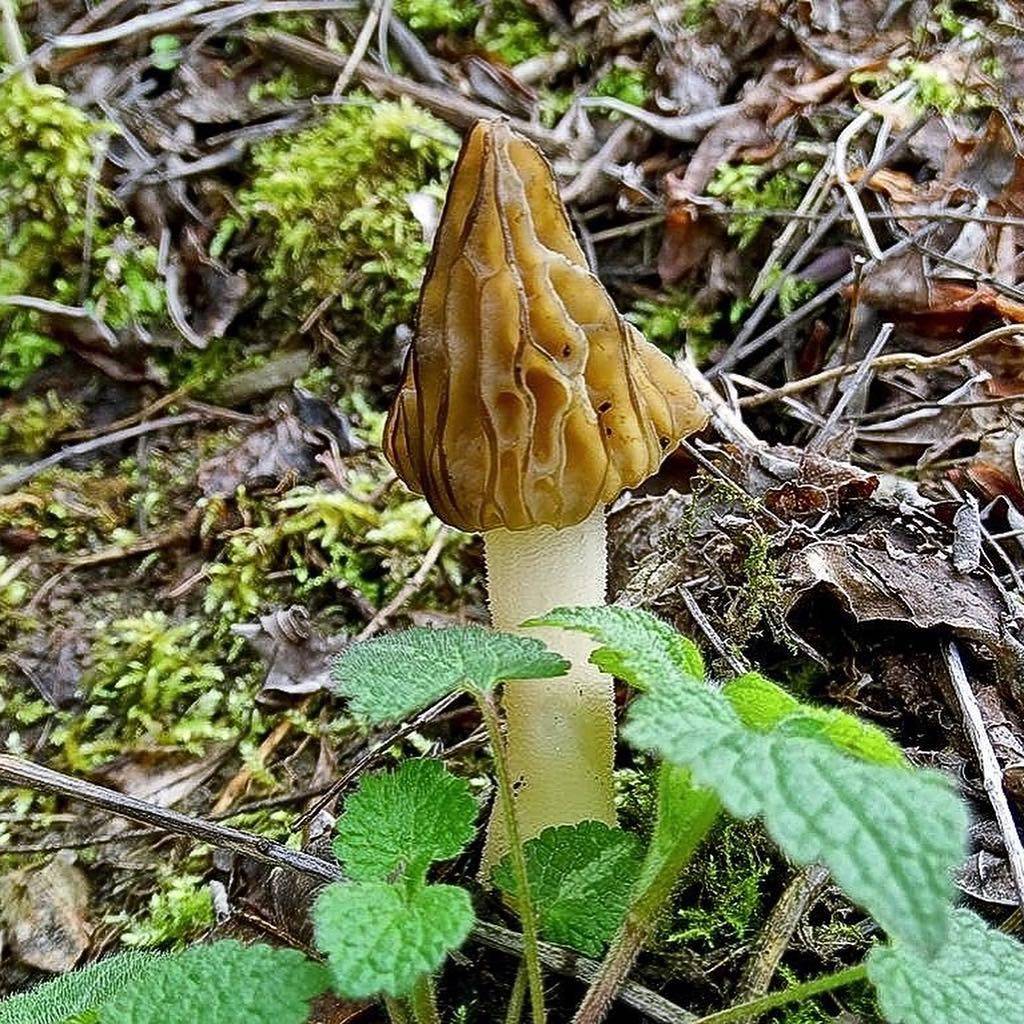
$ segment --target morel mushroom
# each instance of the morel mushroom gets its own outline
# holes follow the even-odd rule
[[[538,150],[500,121],[477,123],[466,140],[453,175],[420,298],[414,341],[407,359],[402,387],[388,417],[384,441],[386,455],[406,485],[424,495],[443,522],[484,535],[492,622],[507,630],[558,605],[604,604],[606,581],[605,504],[654,473],[666,454],[707,419],[692,389],[670,360],[621,317],[598,279],[590,272],[558,193],[551,169]],[[517,792],[517,812],[524,839],[551,825],[594,819],[613,824],[614,701],[611,680],[588,663],[589,642],[552,629],[542,638],[574,664],[569,679],[507,683],[504,695],[508,757]],[[503,829],[491,829],[487,864],[501,851]]]

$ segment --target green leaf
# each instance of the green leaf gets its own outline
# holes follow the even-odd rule
[[[724,695],[708,689],[691,671],[678,669],[677,642],[663,638],[668,626],[638,628],[637,617],[649,615],[632,610],[625,619],[612,608],[576,609],[571,618],[562,611],[548,617],[550,624],[583,629],[604,644],[591,658],[596,664],[617,664],[616,674],[646,691],[634,701],[623,734],[628,742],[691,770],[696,783],[714,790],[729,813],[739,818],[762,816],[767,831],[789,857],[800,863],[824,862],[851,899],[864,906],[892,936],[933,951],[945,938],[952,889],[950,873],[963,853],[967,822],[965,810],[943,775],[863,762],[833,744],[826,728],[804,709],[781,719],[769,733],[749,729]]]
[[[409,894],[408,887],[379,882],[332,883],[320,896],[313,911],[318,949],[326,953],[336,992],[343,997],[358,999],[383,994],[402,998],[411,992],[417,980],[438,970],[448,953],[462,945],[470,931],[475,917],[467,891],[449,885],[426,885]]]
[[[80,970],[66,974],[44,983],[23,994],[19,994],[0,1002],[0,1024],[62,1024],[72,1018],[94,1011],[119,990],[148,971],[159,958],[153,954],[129,952],[98,961]]]
[[[638,890],[645,889],[666,873],[671,878],[676,878],[714,824],[721,811],[721,805],[716,795],[708,789],[695,786],[689,769],[663,761],[658,765],[657,782],[657,807],[654,826],[644,859]]]
[[[196,946],[161,959],[133,983],[124,988],[101,1008],[100,1024],[192,1024],[201,1018],[203,1024],[306,1024],[310,1001],[328,987],[327,972],[297,950],[273,948],[265,945],[246,946],[230,939],[205,946]]]
[[[423,882],[430,863],[458,856],[473,837],[478,808],[467,783],[449,773],[440,761],[412,759],[394,771],[363,776],[357,790],[346,800],[344,812],[338,821],[334,850],[345,868],[347,877],[354,881],[391,881],[398,875]]]
[[[696,645],[656,617],[640,610],[611,606],[597,607],[559,607],[541,617],[524,622],[523,626],[550,626],[583,632],[608,645],[594,651],[590,660],[603,670],[628,681],[638,689],[645,689],[668,674],[681,674],[696,681],[702,681],[705,673],[703,659]],[[614,644],[605,637],[616,637]]]
[[[965,910],[952,912],[947,943],[935,957],[928,958],[901,943],[873,948],[868,958],[868,976],[876,988],[879,1005],[886,1019],[893,1024],[964,1024],[971,1021],[1016,1024],[1024,1020],[1024,946],[1008,936],[990,928],[977,915]]]
[[[744,724],[759,732],[769,732],[782,725],[789,731],[809,736],[817,735],[857,758],[875,763],[906,767],[907,762],[902,750],[878,727],[841,710],[804,705],[782,688],[755,672],[749,672],[729,682],[722,691]]]
[[[340,694],[350,699],[350,709],[376,723],[399,721],[456,691],[487,692],[502,680],[553,678],[566,674],[569,664],[537,640],[472,626],[438,630],[419,628],[353,644],[336,659],[332,673]]]
[[[624,916],[641,866],[640,843],[634,835],[597,821],[585,821],[579,824],[550,827],[524,844],[530,888],[541,934],[551,941],[571,946],[586,954],[597,955],[614,935]],[[514,901],[518,891],[510,859],[507,855],[494,870],[493,882]]]

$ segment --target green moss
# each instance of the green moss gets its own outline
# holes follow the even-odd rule
[[[742,940],[756,930],[763,916],[765,900],[765,879],[774,866],[770,843],[758,826],[748,822],[725,821],[716,827],[683,877],[681,895],[673,914],[665,940],[669,945],[696,944],[701,947],[714,948],[734,940]]]
[[[708,194],[722,199],[729,207],[741,210],[788,210],[796,207],[816,170],[813,164],[806,161],[789,164],[783,171],[769,172],[762,165],[748,164],[726,164],[719,168],[707,187]],[[765,221],[765,217],[753,213],[729,217],[727,232],[738,240],[738,245],[741,250],[746,248],[755,240]]]
[[[214,910],[210,891],[200,876],[171,874],[160,878],[157,892],[150,897],[145,913],[141,916],[118,916],[114,921],[128,920],[130,926],[121,936],[121,942],[125,945],[137,948],[168,947],[174,949],[183,948],[189,940],[197,937],[214,924]]]
[[[749,637],[766,621],[775,634],[785,637],[788,633],[781,614],[784,603],[784,594],[769,536],[759,529],[753,528],[748,539],[748,549],[742,565],[745,581],[740,597],[734,604],[732,619],[735,639],[741,641]]]
[[[542,124],[549,128],[554,127],[568,110],[573,101],[575,94],[572,89],[562,88],[540,87],[538,91],[538,99],[539,117]]]
[[[549,26],[522,0],[495,0],[490,4],[487,16],[479,22],[476,39],[490,52],[512,66],[555,49]]]
[[[422,229],[410,210],[408,195],[424,190],[442,199],[444,174],[454,159],[458,139],[440,121],[406,101],[365,103],[357,100],[331,111],[311,127],[291,137],[262,142],[253,152],[253,180],[238,196],[239,214],[223,222],[213,247],[214,254],[226,245],[233,233],[244,226],[258,248],[258,269],[267,315],[296,324],[326,302],[323,313],[335,334],[347,343],[381,345],[381,336],[411,318],[428,252]]]
[[[22,294],[92,308],[114,328],[155,321],[163,311],[163,292],[156,275],[156,251],[135,234],[131,220],[123,219],[108,193],[95,180],[96,153],[111,127],[94,120],[67,102],[64,92],[52,86],[35,85],[16,75],[0,86],[0,108],[5,114],[0,126],[0,294]],[[60,351],[60,344],[46,332],[41,314],[26,309],[0,306],[0,388],[18,388],[48,357]],[[82,277],[83,252],[88,241],[93,246],[89,274]],[[89,210],[90,191],[95,198],[94,211]]]
[[[414,30],[429,32],[460,31],[470,28],[476,23],[480,15],[480,5],[474,0],[395,0],[393,8],[396,15],[401,18]]]
[[[92,661],[81,682],[87,705],[83,713],[64,718],[54,731],[54,741],[62,745],[67,762],[78,769],[93,767],[108,757],[126,749],[162,746],[200,752],[207,741],[229,739],[236,733],[231,724],[222,663],[225,654],[195,619],[176,623],[160,612],[146,612],[139,616],[97,625],[90,655]]]
[[[77,404],[63,401],[52,390],[43,397],[31,397],[21,402],[13,402],[0,409],[0,455],[11,454],[35,456],[44,451],[56,436],[80,423],[81,409]]]
[[[218,559],[205,567],[208,581],[204,609],[229,623],[253,618],[285,593],[302,598],[353,588],[377,607],[385,603],[417,568],[441,526],[424,501],[396,488],[381,492],[383,463],[374,461],[371,471],[354,475],[346,491],[307,486],[295,487],[270,508],[253,509],[260,522],[230,535]],[[440,562],[447,579],[456,582],[461,578],[457,553],[465,538],[454,532]],[[430,600],[430,588],[421,593],[421,599]]]
[[[206,348],[201,350],[190,347],[184,348],[179,352],[158,357],[167,372],[169,384],[174,388],[182,388],[194,395],[212,395],[221,383],[231,376],[257,367],[266,361],[266,355],[251,351],[239,338],[221,338],[212,340]]]
[[[55,550],[63,552],[97,548],[117,539],[119,531],[127,527],[131,512],[129,500],[131,482],[122,476],[103,476],[100,470],[85,472],[59,468],[42,473],[15,493],[0,497],[0,527],[24,531],[51,545]]]
[[[645,69],[616,64],[595,83],[593,95],[617,98],[634,106],[644,106],[649,97],[650,85]],[[621,115],[611,114],[612,119]]]
[[[23,567],[21,563],[10,562],[5,556],[0,555],[0,614],[4,611],[19,607],[27,597],[28,590],[27,585],[18,579],[20,572]]]
[[[671,355],[676,355],[684,343],[688,346],[695,360],[700,364],[708,359],[715,343],[712,333],[719,313],[702,309],[695,298],[689,293],[682,291],[671,291],[660,301],[642,299],[635,303],[626,318],[636,325],[645,337]]]

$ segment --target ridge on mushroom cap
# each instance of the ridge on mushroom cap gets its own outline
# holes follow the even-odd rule
[[[468,531],[574,525],[624,490],[654,474],[667,452],[707,420],[693,389],[668,358],[621,317],[599,280],[590,272],[558,193],[552,170],[538,150],[500,121],[478,122],[466,140],[454,172],[421,293],[414,341],[407,358],[402,386],[387,419],[384,436],[385,455],[407,486],[424,495],[441,520]]]

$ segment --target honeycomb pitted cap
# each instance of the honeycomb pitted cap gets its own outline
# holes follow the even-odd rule
[[[465,531],[521,530],[543,525],[566,527],[582,522],[596,508],[649,477],[682,438],[704,426],[706,415],[688,382],[667,357],[621,317],[600,281],[590,271],[558,193],[552,170],[537,148],[500,120],[478,122],[467,137],[453,175],[421,293],[414,339],[407,358],[402,385],[385,424],[384,454],[406,485],[425,496],[440,519]]]

